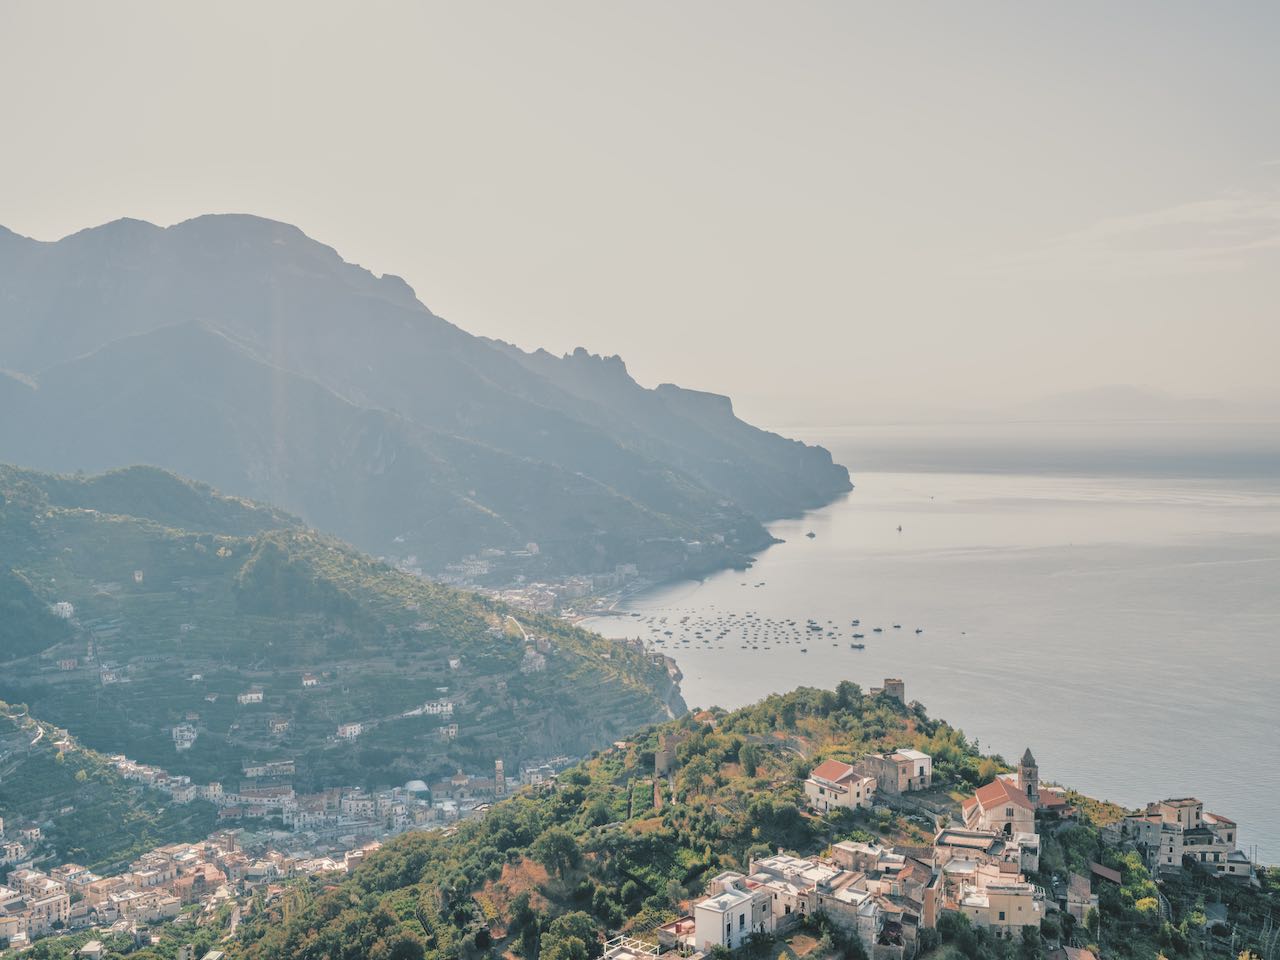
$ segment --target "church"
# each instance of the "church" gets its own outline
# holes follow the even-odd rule
[[[1034,833],[1036,813],[1040,811],[1061,816],[1070,809],[1063,795],[1054,790],[1041,787],[1037,762],[1028,747],[1019,764],[1017,774],[1002,774],[990,783],[980,788],[961,805],[965,824],[970,829],[992,831],[1011,838],[1021,833]]]

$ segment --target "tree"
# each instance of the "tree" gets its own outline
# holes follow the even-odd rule
[[[1101,918],[1098,909],[1090,906],[1085,917],[1085,926],[1091,936],[1095,941],[1098,937]]]
[[[583,960],[587,957],[598,957],[601,952],[597,926],[587,913],[580,911],[571,911],[551,920],[542,936],[542,950],[543,960],[555,960],[547,955],[548,950],[563,942],[575,940],[581,944],[585,953]],[[573,956],[560,958],[562,960],[579,960]]]
[[[544,944],[540,954],[540,960],[588,960],[588,956],[586,946],[582,940],[576,937],[570,937],[553,941],[550,945],[546,945],[546,936],[544,935]]]
[[[1022,927],[1022,934],[1018,952],[1018,960],[1041,960],[1043,953],[1040,931],[1036,926],[1029,925]]]
[[[756,777],[761,757],[761,752],[759,746],[753,743],[746,743],[739,752],[739,757],[743,773],[749,777]]]
[[[581,860],[581,851],[575,839],[563,827],[553,826],[544,831],[535,842],[531,851],[534,858],[550,871],[563,878],[569,870],[576,868]]]

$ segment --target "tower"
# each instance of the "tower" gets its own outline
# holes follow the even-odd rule
[[[495,762],[495,775],[494,779],[495,787],[495,794],[499,796],[505,795],[506,791],[506,786],[504,768],[504,761],[498,758]]]
[[[1027,796],[1035,806],[1039,807],[1039,789],[1038,766],[1028,746],[1020,762],[1018,772],[1018,786],[1025,791]]]

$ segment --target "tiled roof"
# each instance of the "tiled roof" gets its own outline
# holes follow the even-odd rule
[[[1029,809],[1033,809],[1030,799],[1023,792],[1010,782],[1001,778],[998,778],[991,783],[978,789],[973,796],[985,811],[1001,804],[1011,803]]]
[[[820,779],[835,783],[839,782],[855,773],[854,768],[850,765],[837,760],[826,760],[811,772],[811,776],[816,779]]]

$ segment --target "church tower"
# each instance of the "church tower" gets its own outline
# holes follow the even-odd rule
[[[1020,762],[1018,773],[1018,784],[1021,789],[1025,790],[1027,797],[1037,808],[1039,804],[1039,789],[1038,766],[1028,746]]]

